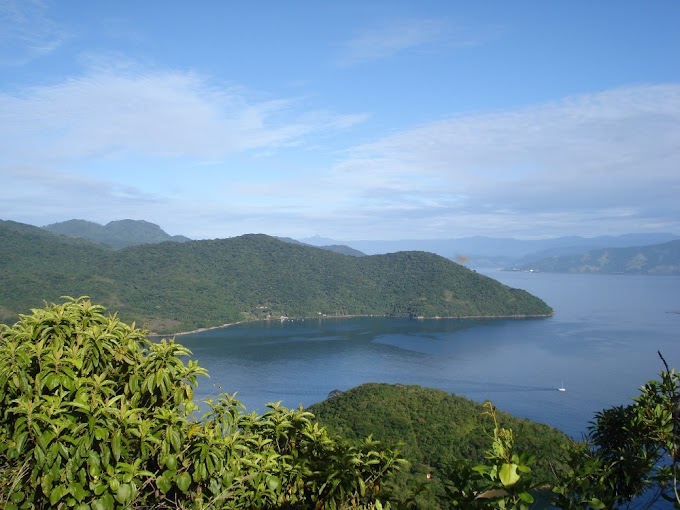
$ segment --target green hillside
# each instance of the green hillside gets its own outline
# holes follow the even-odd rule
[[[447,317],[550,315],[553,311],[544,302],[522,290],[512,289],[439,256],[423,252],[405,252],[377,256],[355,257],[307,246],[286,243],[265,235],[248,235],[227,239],[143,245],[113,251],[92,243],[51,233],[35,227],[7,221],[0,223],[0,316],[5,322],[14,320],[17,314],[43,304],[43,300],[56,301],[63,295],[85,295],[119,313],[124,320],[133,321],[155,332],[169,333],[256,319],[326,315],[361,315]]]
[[[72,237],[85,239],[110,246],[117,249],[136,245],[160,243],[168,241],[175,242],[185,242],[191,240],[183,236],[172,236],[163,231],[158,225],[142,220],[132,220],[128,219],[109,222],[105,226],[90,221],[75,219],[44,226],[44,229]]]
[[[675,275],[680,274],[680,239],[670,242],[656,245],[620,248],[612,248],[592,250],[583,254],[566,256],[556,256],[543,259],[521,267],[521,269],[551,272],[584,273],[648,274],[653,275]]]
[[[493,422],[484,413],[485,409],[482,405],[461,397],[439,390],[422,387],[371,383],[332,395],[328,399],[309,408],[319,422],[332,432],[351,439],[358,439],[371,435],[391,448],[403,441],[401,450],[411,465],[410,471],[403,473],[399,483],[403,490],[423,480],[426,473],[431,473],[430,489],[420,499],[420,507],[436,507],[433,495],[442,489],[438,484],[442,474],[449,467],[461,461],[470,466],[483,463],[493,429]],[[498,412],[499,425],[515,432],[518,450],[536,453],[537,459],[532,472],[540,481],[555,482],[555,472],[560,472],[562,467],[558,460],[568,439],[563,433],[551,427],[515,417],[506,413]]]

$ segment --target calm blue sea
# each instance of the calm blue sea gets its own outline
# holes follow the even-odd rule
[[[500,272],[489,270],[484,273],[512,287],[522,288],[542,298],[557,311],[553,318],[518,320],[418,320],[373,318],[278,321],[245,324],[177,338],[210,373],[210,379],[201,379],[196,396],[201,400],[214,397],[221,391],[236,393],[249,410],[262,410],[266,402],[281,401],[288,407],[306,406],[326,398],[333,389],[345,390],[366,382],[414,384],[437,388],[482,402],[490,399],[497,407],[522,417],[550,424],[579,439],[595,412],[609,406],[629,403],[643,383],[657,376],[662,367],[656,352],[660,350],[670,365],[680,368],[680,278],[621,275],[575,275],[540,273]],[[562,383],[567,391],[556,391]]]

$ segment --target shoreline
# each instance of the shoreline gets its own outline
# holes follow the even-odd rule
[[[149,333],[148,336],[155,338],[171,338],[175,337],[201,333],[219,329],[225,329],[229,327],[241,324],[257,322],[262,322],[281,321],[281,322],[302,320],[323,319],[342,319],[363,318],[376,317],[398,319],[409,319],[422,321],[429,320],[468,320],[491,319],[523,319],[546,318],[554,316],[555,312],[548,314],[525,314],[505,315],[483,316],[445,316],[423,317],[408,317],[381,315],[368,315],[364,314],[352,315],[328,315],[312,317],[287,317],[283,320],[279,319],[257,319],[241,321],[215,326],[199,328],[195,330],[164,334]]]

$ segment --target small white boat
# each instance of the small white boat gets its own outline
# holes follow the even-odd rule
[[[560,387],[559,386],[558,391],[563,392],[567,391],[566,390],[566,388],[564,386],[563,380],[562,383]]]

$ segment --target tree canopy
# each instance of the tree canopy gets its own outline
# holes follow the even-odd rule
[[[540,299],[522,290],[513,289],[437,255],[423,252],[404,252],[377,256],[353,257],[309,246],[284,242],[266,235],[248,235],[227,239],[135,246],[113,251],[90,242],[59,235],[38,228],[11,222],[0,222],[0,320],[10,321],[20,312],[40,305],[44,299],[55,301],[64,295],[90,295],[94,301],[117,311],[125,321],[133,321],[156,333],[173,333],[249,320],[286,317],[365,315],[412,317],[459,317],[544,316],[552,314],[552,309]]]
[[[330,434],[312,420],[313,415],[301,409],[291,411],[273,403],[263,415],[245,414],[238,401],[226,393],[204,404],[205,414],[198,420],[199,407],[192,399],[197,378],[207,374],[195,361],[181,361],[190,351],[171,340],[150,343],[142,330],[102,313],[103,309],[83,297],[32,311],[13,326],[0,328],[0,506],[8,510],[62,508],[105,510],[116,508],[180,508],[184,509],[255,508],[372,508],[378,499],[381,480],[403,462],[395,452],[382,449],[370,438],[352,445]]]

